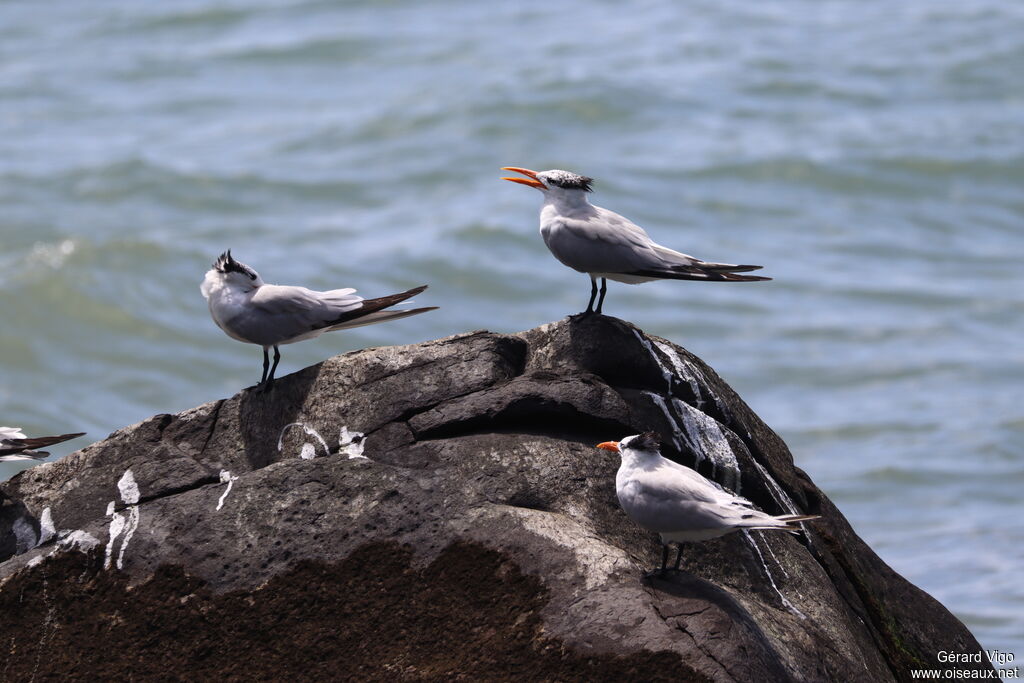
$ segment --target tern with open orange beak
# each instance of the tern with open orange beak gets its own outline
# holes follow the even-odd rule
[[[677,542],[677,553],[673,570],[679,570],[683,542],[708,540],[742,529],[777,530],[798,533],[802,530],[796,523],[816,519],[818,515],[789,515],[773,516],[754,508],[751,502],[728,491],[690,468],[663,457],[660,453],[660,436],[653,432],[625,437],[619,442],[610,441],[598,444],[596,448],[621,453],[621,463],[616,475],[616,492],[620,505],[630,518],[642,527],[659,534],[663,549],[661,566],[657,573],[667,572],[669,543]]]
[[[591,204],[587,195],[592,191],[591,178],[562,170],[535,171],[519,167],[502,167],[526,177],[506,177],[502,179],[539,189],[545,197],[540,214],[540,233],[550,251],[561,263],[591,277],[591,294],[585,314],[601,314],[609,279],[630,284],[666,279],[729,282],[764,281],[772,278],[736,274],[761,268],[754,265],[739,265],[704,261],[655,243],[643,229],[619,214]],[[596,311],[593,305],[600,291]],[[596,279],[602,280],[599,291]]]
[[[533,171],[528,169],[516,167],[504,167],[500,170],[507,170],[523,174],[527,178],[511,177],[504,177],[501,179],[543,190],[549,189],[544,183],[537,179],[537,174]]]

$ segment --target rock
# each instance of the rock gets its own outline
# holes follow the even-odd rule
[[[410,679],[857,681],[909,680],[911,668],[941,668],[935,653],[981,651],[971,633],[940,604],[893,572],[857,537],[839,511],[794,463],[786,446],[707,365],[686,351],[610,317],[576,317],[514,335],[477,332],[406,347],[370,349],[346,354],[280,379],[270,395],[247,392],[176,415],[158,415],[58,461],[27,470],[0,486],[0,643],[5,653],[0,679],[58,676],[156,679],[187,671],[191,678]],[[652,428],[667,437],[663,452],[737,491],[770,513],[818,513],[805,535],[738,533],[685,548],[683,573],[662,579],[642,578],[661,558],[657,540],[631,523],[617,505],[613,481],[619,458],[592,445]]]

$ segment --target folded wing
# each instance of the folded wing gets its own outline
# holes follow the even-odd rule
[[[557,258],[570,267],[584,272],[601,273],[615,273],[653,278],[722,281],[747,281],[770,280],[766,277],[737,275],[736,273],[752,271],[762,266],[708,262],[655,243],[644,230],[621,215],[596,206],[592,214],[575,218],[562,217],[554,227],[546,241]]]
[[[427,286],[418,287],[398,294],[372,299],[365,299],[355,294],[355,289],[340,289],[320,292],[301,287],[264,285],[253,295],[251,310],[233,319],[230,325],[248,339],[265,344],[289,343],[311,338],[328,331],[361,326],[405,317],[434,309],[426,308],[397,311],[383,311],[388,307],[406,300],[423,291]]]
[[[628,513],[642,526],[661,533],[697,530],[710,530],[734,528],[766,529],[771,528],[798,531],[797,527],[790,527],[790,522],[799,521],[797,517],[776,517],[753,508],[750,502],[719,487],[692,470],[679,465],[679,469],[663,467],[636,474],[631,483],[629,494]]]
[[[406,301],[427,289],[427,284],[397,294],[371,299],[363,299],[359,307],[345,312],[327,326],[326,330],[335,330],[346,329],[398,319],[437,309],[439,307],[424,307],[402,310],[383,310],[392,306]]]

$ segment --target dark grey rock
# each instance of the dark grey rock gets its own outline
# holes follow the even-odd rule
[[[512,679],[523,662],[557,646],[562,667],[573,657],[598,657],[583,670],[648,680],[658,677],[748,681],[907,681],[911,667],[935,667],[937,651],[976,652],[981,646],[945,608],[891,570],[859,539],[836,508],[794,463],[786,446],[706,364],[682,349],[610,317],[571,318],[513,336],[478,332],[407,347],[370,349],[339,356],[281,379],[268,396],[250,391],[176,415],[162,415],[124,429],[64,459],[25,471],[0,487],[0,609],[25,610],[21,620],[0,628],[0,640],[28,669],[50,660],[39,652],[60,636],[48,596],[24,587],[70,581],[105,596],[119,578],[160,593],[189,630],[203,629],[205,612],[181,613],[200,589],[255,600],[307,560],[338,568],[368,547],[409,547],[417,567],[426,567],[457,547],[462,559],[497,551],[516,571],[539,580],[539,627],[530,649],[498,664]],[[751,499],[769,513],[821,513],[804,535],[741,533],[685,548],[683,573],[664,579],[642,579],[660,557],[656,539],[631,524],[616,504],[613,481],[618,459],[592,445],[651,428],[666,436],[665,453]],[[399,678],[443,678],[459,672],[386,650],[357,674],[355,660],[335,662],[340,678],[400,671]],[[98,597],[93,633],[117,627]],[[533,669],[531,675],[576,680],[570,669]],[[180,568],[190,579],[168,580],[164,564]],[[505,586],[509,575],[503,568],[488,585]],[[36,613],[49,615],[33,630],[24,624]],[[246,663],[234,662],[222,671],[240,675]],[[667,652],[669,660],[627,658]],[[83,553],[84,569],[65,558]],[[513,622],[532,623],[528,608]],[[176,634],[160,646],[174,653]],[[188,670],[190,654],[180,651],[182,669]],[[497,620],[500,608],[479,608]]]

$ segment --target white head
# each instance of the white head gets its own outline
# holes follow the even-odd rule
[[[618,442],[613,441],[600,443],[596,447],[602,449],[620,453],[623,457],[627,455],[648,456],[660,456],[661,436],[655,432],[651,431],[642,434],[629,436]]]
[[[232,290],[246,292],[253,290],[265,284],[258,274],[250,267],[233,259],[229,249],[217,259],[207,273],[201,286],[201,290],[204,296],[208,298],[211,290],[216,287],[221,287]]]
[[[538,189],[549,199],[569,203],[582,203],[587,201],[587,194],[592,192],[592,178],[563,170],[555,169],[539,172],[519,167],[503,167],[502,170],[510,170],[528,177],[523,178],[513,177],[504,177],[503,179]]]

